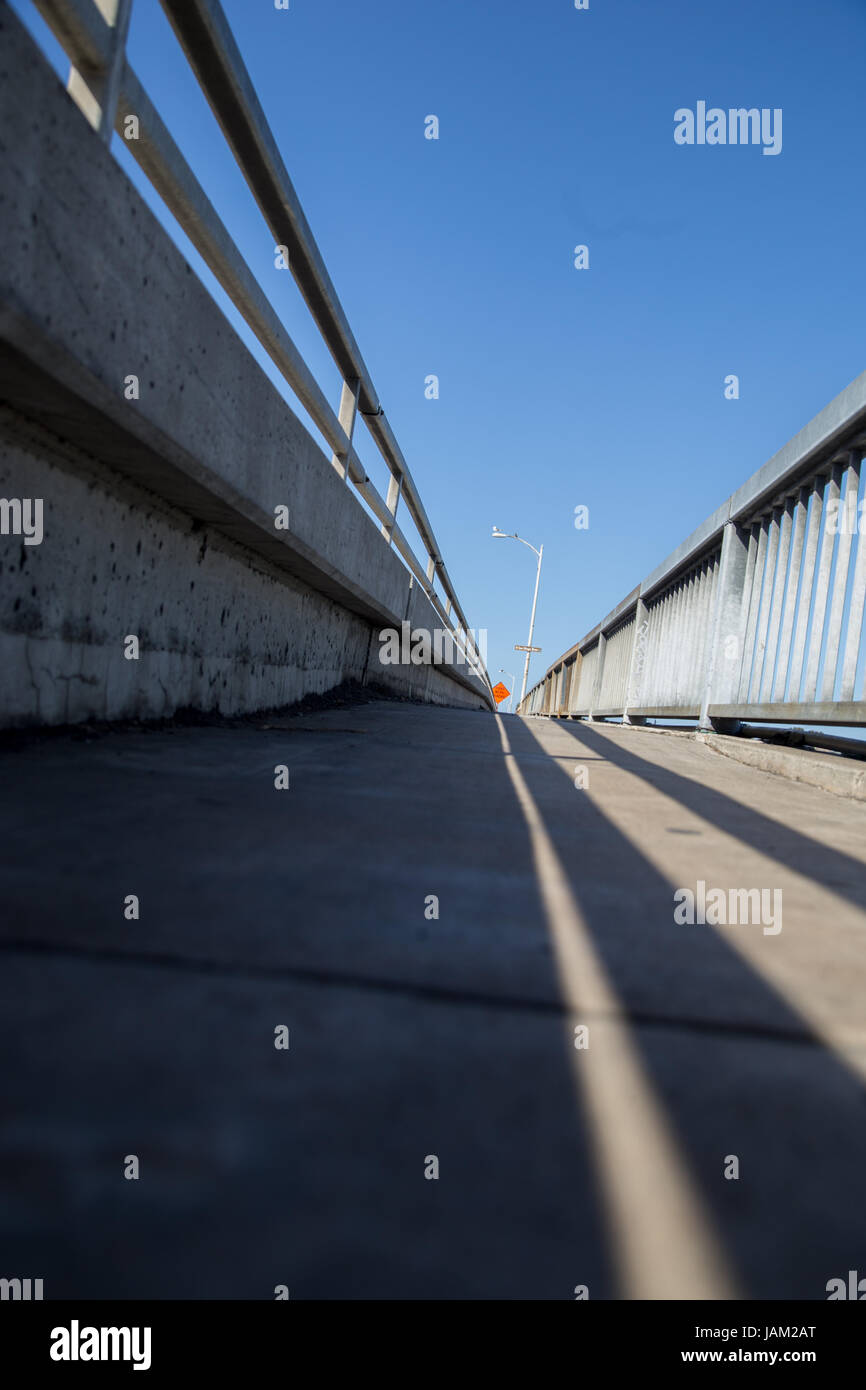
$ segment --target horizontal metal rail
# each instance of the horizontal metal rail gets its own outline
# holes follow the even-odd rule
[[[489,689],[491,684],[410,471],[383,410],[220,4],[215,0],[161,0],[164,9],[244,177],[278,245],[287,247],[289,268],[345,383],[339,415],[333,410],[127,60],[124,50],[130,0],[75,0],[33,0],[72,64],[68,89],[92,124],[106,136],[113,128],[122,136],[128,115],[138,118],[138,137],[124,142],[163,202],[215,276],[332,450],[332,465],[354,486],[380,524],[384,539],[398,552],[466,659]],[[364,420],[392,477],[387,500],[376,490],[355,450],[352,437],[357,414]],[[418,559],[395,517],[402,500],[426,551],[426,568]],[[444,605],[433,585],[437,578],[445,596]]]
[[[866,375],[865,371],[745,484],[603,620],[553,664],[520,705],[519,713],[591,719],[619,718],[636,724],[651,718],[696,718],[702,727],[733,731],[745,720],[786,724],[865,725],[866,721],[866,454]]]

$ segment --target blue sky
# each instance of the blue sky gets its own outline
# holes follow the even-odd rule
[[[295,0],[282,12],[266,0],[228,0],[226,12],[378,392],[415,477],[470,623],[488,630],[488,666],[520,673],[513,645],[526,641],[535,559],[523,546],[489,539],[493,523],[545,547],[532,680],[641,580],[676,544],[864,368],[863,148],[866,122],[855,58],[866,51],[866,0],[728,0],[727,4],[597,0],[580,12],[568,0]],[[129,48],[132,64],[333,402],[339,399],[338,375],[290,279],[273,268],[272,240],[195,84],[157,0],[135,0]],[[719,107],[783,108],[783,152],[767,158],[758,147],[679,147],[673,142],[674,111],[702,100]],[[385,474],[374,448],[361,453],[382,492]],[[153,206],[157,205],[124,149],[117,152]],[[574,270],[573,248],[590,247],[590,269]],[[740,400],[724,400],[724,378],[740,377]],[[424,118],[439,116],[440,140],[424,140]],[[440,377],[440,399],[424,399],[427,374]],[[578,503],[590,508],[589,530],[573,527]],[[13,6],[44,39],[30,4]]]

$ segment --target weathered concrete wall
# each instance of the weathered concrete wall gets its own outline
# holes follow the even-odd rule
[[[291,702],[311,690],[323,691],[349,675],[362,676],[370,642],[369,623],[207,528],[118,477],[109,483],[82,459],[42,438],[22,445],[21,430],[0,419],[0,495],[44,497],[46,540],[34,547],[4,536],[0,550],[0,705],[6,722],[73,722],[84,718],[158,717],[184,706],[230,712]],[[138,661],[124,658],[123,637],[137,634],[141,650]]]
[[[0,722],[7,724],[166,715],[183,706],[237,712],[287,703],[351,677],[363,681],[381,626],[399,626],[412,604],[413,622],[432,628],[439,624],[433,610],[313,438],[293,415],[120,169],[82,117],[18,21],[0,4],[0,288],[0,497],[43,499],[44,540],[27,546],[19,535],[0,535]],[[376,680],[431,701],[482,707],[482,686],[463,669],[377,667]],[[124,638],[138,636],[140,660],[125,659]],[[289,507],[290,529],[275,530],[275,508]],[[125,380],[138,377],[139,399],[126,399]]]

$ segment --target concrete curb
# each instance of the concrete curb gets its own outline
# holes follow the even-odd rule
[[[791,749],[766,744],[755,740],[698,731],[694,738],[715,752],[749,766],[852,799],[866,801],[866,763],[847,758],[842,755],[831,755],[805,749]]]

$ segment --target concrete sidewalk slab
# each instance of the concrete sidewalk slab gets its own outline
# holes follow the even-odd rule
[[[4,1132],[0,1145],[4,1274],[44,1278],[46,1297],[271,1297],[285,1283],[294,1298],[571,1298],[580,1284],[595,1298],[622,1294],[621,1255],[611,1231],[594,1117],[579,1086],[579,1071],[607,1042],[626,1039],[743,1294],[823,1300],[826,1281],[862,1263],[866,1226],[860,1195],[864,1162],[864,807],[727,762],[692,741],[504,717],[508,754],[493,716],[385,702],[306,715],[281,727],[110,733],[89,743],[55,736],[0,754],[6,796],[0,822],[6,910],[0,927]],[[590,1051],[577,1052],[533,843],[506,764],[513,758],[566,875],[569,893],[614,992],[609,1017],[588,1017]],[[712,885],[782,888],[784,930],[766,937],[759,926],[680,926],[673,922],[673,890],[702,878]],[[619,1163],[640,1174],[647,1147],[627,1095],[612,1097]],[[657,1251],[659,1287],[670,1282],[680,1232]],[[124,920],[123,899],[137,894],[141,919]],[[274,790],[274,767],[290,768],[290,790]],[[138,1182],[122,1177],[127,1154],[141,1160]],[[289,1051],[274,1050],[274,1027],[290,1028]],[[728,1155],[740,1159],[739,1180],[723,1177]],[[438,1181],[423,1176],[431,1154],[441,1161]],[[575,789],[574,766],[588,768],[589,787]]]

